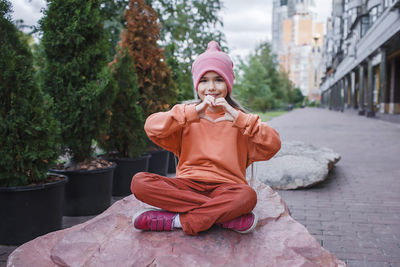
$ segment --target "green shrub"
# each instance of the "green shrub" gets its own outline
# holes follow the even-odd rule
[[[298,88],[294,88],[294,89],[290,91],[289,96],[289,102],[298,106],[298,104],[302,105],[305,98],[302,93],[300,89]]]
[[[257,47],[255,52],[248,57],[245,61],[241,60],[237,72],[237,84],[236,82],[234,93],[243,104],[249,109],[264,112],[268,110],[274,110],[280,108],[285,103],[287,103],[288,93],[291,90],[292,86],[286,75],[277,71],[276,68],[276,61],[271,51],[269,43],[262,43]]]
[[[116,88],[107,65],[108,52],[110,51],[100,12],[100,0],[83,1],[79,0],[48,0],[48,7],[43,18],[40,23],[43,34],[42,42],[46,61],[43,73],[43,88],[54,98],[56,118],[60,121],[62,130],[61,135],[64,149],[72,155],[73,162],[80,162],[91,157],[93,152],[92,141],[96,139],[103,133],[110,115],[109,108],[113,100]]]
[[[59,132],[57,121],[52,117],[51,108],[51,100],[48,96],[44,96],[35,82],[32,55],[26,43],[20,40],[18,30],[10,21],[8,14],[10,10],[10,5],[8,1],[0,0],[0,68],[2,72],[0,76],[0,186],[15,186],[39,183],[47,178],[47,172],[50,165],[54,163],[60,152],[59,143],[57,139]]]
[[[111,118],[108,129],[99,140],[100,146],[108,153],[112,153],[117,152],[120,156],[132,158],[138,157],[142,155],[146,148],[147,137],[143,128],[145,119],[144,118],[143,111],[140,105],[140,95],[138,81],[133,60],[126,50],[118,52],[116,57],[111,67],[113,75],[113,79],[117,82],[118,88],[116,97],[111,109]]]
[[[320,101],[318,100],[312,99],[314,100],[310,100],[308,96],[304,98],[303,105],[309,107],[319,107],[320,103]]]

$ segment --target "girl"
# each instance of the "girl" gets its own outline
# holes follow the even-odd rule
[[[254,161],[268,160],[277,153],[281,145],[279,134],[266,124],[261,122],[257,115],[248,114],[230,97],[234,79],[233,64],[229,56],[221,51],[217,42],[211,41],[208,45],[207,51],[199,56],[192,65],[193,82],[201,102],[197,104],[177,104],[169,111],[152,114],[146,120],[145,131],[153,142],[178,156],[179,160],[175,179],[149,173],[137,173],[132,179],[131,190],[137,199],[161,209],[152,209],[139,212],[133,218],[134,227],[139,230],[162,231],[169,231],[181,227],[186,234],[195,235],[208,229],[215,224],[242,233],[247,233],[253,230],[257,223],[257,216],[252,211],[257,201],[257,194],[246,182],[246,168]]]

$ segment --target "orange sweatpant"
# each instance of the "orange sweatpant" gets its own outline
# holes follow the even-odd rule
[[[217,184],[198,182],[185,178],[170,178],[151,173],[142,172],[136,174],[133,178],[131,184],[131,190],[137,199],[148,204],[168,211],[180,213],[180,219],[183,230],[186,234],[195,235],[210,228],[213,224],[227,221],[248,213],[253,210],[257,202],[257,197],[256,193],[249,185],[243,184],[235,184],[219,183]]]

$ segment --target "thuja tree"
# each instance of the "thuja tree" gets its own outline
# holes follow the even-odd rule
[[[141,98],[141,103],[145,116],[155,112],[167,109],[176,102],[177,90],[176,86],[172,78],[171,71],[167,65],[163,51],[157,44],[160,34],[160,27],[157,14],[150,6],[146,5],[144,0],[131,0],[128,8],[125,13],[126,25],[126,29],[123,31],[120,44],[123,49],[127,49],[134,62],[139,84],[139,90]]]
[[[109,48],[100,13],[100,0],[83,1],[79,0],[49,0],[47,9],[44,17],[40,22],[43,33],[42,43],[46,60],[43,76],[43,87],[54,99],[56,116],[62,127],[62,138],[65,149],[71,153],[73,162],[80,162],[91,157],[93,148],[92,143],[104,130],[110,115],[109,107],[113,100],[115,89],[107,67]]]
[[[109,122],[109,126],[106,131],[99,140],[102,148],[108,153],[118,152],[118,156],[133,158],[141,156],[145,149],[147,137],[143,129],[144,123],[144,118],[143,111],[140,105],[140,96],[137,76],[135,70],[135,66],[131,57],[126,50],[118,50],[114,60],[110,65],[112,72],[113,79],[117,82],[118,88],[115,100],[111,108],[111,119]]]
[[[39,183],[47,178],[47,172],[50,165],[54,163],[59,154],[59,143],[57,142],[58,126],[50,111],[51,104],[49,97],[45,97],[35,83],[31,52],[26,43],[20,40],[17,28],[11,23],[9,15],[10,5],[9,1],[0,0],[0,67],[1,71],[0,80],[0,186],[9,186],[26,185],[34,183]]]

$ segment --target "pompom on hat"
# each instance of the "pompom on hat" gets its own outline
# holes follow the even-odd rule
[[[207,50],[196,58],[192,65],[192,73],[193,83],[197,92],[199,82],[201,78],[206,72],[213,71],[217,73],[222,76],[226,83],[228,88],[229,93],[231,93],[234,80],[235,77],[233,69],[233,63],[229,56],[225,53],[221,51],[219,45],[216,41],[212,41],[208,43]]]

